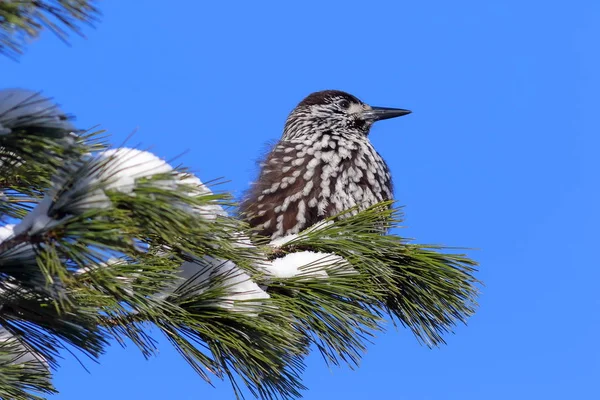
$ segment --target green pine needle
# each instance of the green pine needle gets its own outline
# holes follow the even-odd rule
[[[0,1],[0,52],[13,59],[24,52],[24,43],[33,38],[37,38],[43,29],[47,28],[55,34],[62,40],[66,42],[68,38],[68,30],[83,37],[80,27],[82,23],[90,25],[97,21],[99,11],[95,6],[96,0],[22,0],[18,1]]]
[[[328,364],[356,367],[375,333],[384,329],[385,314],[411,330],[419,340],[429,346],[441,345],[457,323],[465,323],[475,309],[479,283],[474,276],[476,263],[463,255],[448,253],[443,247],[412,244],[395,234],[383,234],[402,223],[400,211],[387,202],[345,218],[333,218],[326,224],[303,233],[278,249],[260,240],[238,219],[197,212],[216,206],[227,208],[234,205],[226,193],[202,193],[181,181],[187,172],[183,169],[137,180],[131,193],[107,188],[113,177],[95,179],[109,164],[83,154],[94,147],[92,136],[64,148],[46,137],[25,132],[5,137],[5,155],[17,154],[21,163],[7,164],[3,177],[9,204],[4,206],[4,216],[22,216],[43,193],[51,203],[46,212],[53,222],[34,231],[26,231],[0,243],[0,326],[16,338],[22,347],[13,348],[15,357],[23,347],[41,356],[50,367],[58,368],[58,352],[73,349],[95,361],[104,352],[111,338],[124,347],[130,341],[146,357],[154,356],[158,349],[150,328],[157,328],[200,376],[208,382],[213,378],[230,380],[237,396],[242,397],[242,386],[261,399],[300,397],[305,357],[313,345]],[[8,393],[15,398],[32,399],[53,391],[47,375],[32,372],[19,382],[15,377],[30,370],[4,359],[0,348],[0,372],[7,371],[4,378],[0,377],[0,395]],[[334,254],[343,258],[330,265],[320,261],[305,267],[302,274],[291,278],[277,278],[265,273],[260,264],[301,250]],[[236,270],[213,274],[217,260],[231,262],[267,291],[269,298],[231,301],[230,279]],[[182,263],[197,263],[197,274],[183,283],[178,276]],[[95,204],[89,202],[90,194],[98,194]],[[252,236],[256,247],[243,240]]]

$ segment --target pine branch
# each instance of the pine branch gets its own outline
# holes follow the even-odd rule
[[[111,334],[122,344],[124,336],[132,340],[146,357],[155,353],[155,341],[145,333],[149,323],[157,326],[194,369],[209,382],[208,370],[219,378],[229,378],[239,396],[239,388],[233,376],[237,375],[253,394],[261,398],[298,397],[302,388],[299,378],[309,343],[315,344],[328,363],[357,365],[373,333],[382,329],[382,311],[387,311],[429,345],[443,343],[442,334],[471,314],[476,293],[472,262],[461,256],[440,253],[431,248],[407,244],[397,236],[381,234],[383,227],[394,227],[400,220],[388,203],[307,231],[276,247],[253,246],[244,241],[244,228],[238,220],[214,214],[228,199],[186,183],[186,176],[182,171],[166,170],[152,160],[144,167],[157,173],[129,179],[138,162],[132,163],[128,155],[140,155],[138,151],[126,150],[99,157],[84,158],[63,166],[52,180],[52,188],[38,205],[15,229],[15,236],[0,243],[0,259],[10,251],[33,258],[46,283],[54,285],[57,290],[41,289],[37,280],[15,276],[14,268],[5,270],[7,278],[32,281],[24,287],[35,297],[29,304],[22,295],[12,307],[8,301],[0,311],[0,323],[14,335],[32,341],[29,347],[53,364],[55,352],[66,342],[96,358],[103,350],[106,338]],[[177,280],[188,264],[196,272],[182,281]],[[35,311],[37,305],[52,304],[53,314]],[[85,344],[83,338],[97,336],[97,349]],[[76,331],[64,333],[70,321],[76,315]],[[107,255],[118,255],[119,260],[108,261]],[[257,284],[269,287],[267,296]]]
[[[5,331],[0,331],[0,398],[6,399],[25,400],[41,400],[45,398],[34,394],[36,392],[43,395],[57,393],[50,381],[50,375],[47,369],[40,360],[32,357],[30,352],[15,338],[10,336],[9,332]]]
[[[355,215],[344,218],[331,218],[331,222],[293,238],[274,252],[279,254],[283,251],[288,253],[303,249],[339,255],[348,261],[363,277],[373,285],[372,294],[377,301],[368,304],[388,313],[392,318],[411,329],[418,339],[430,347],[445,343],[442,334],[452,331],[452,327],[459,322],[466,323],[467,318],[475,312],[478,281],[474,276],[476,263],[462,254],[442,254],[443,246],[412,245],[396,235],[381,235],[381,226],[391,229],[399,227],[402,221],[400,211],[391,207],[391,203],[382,203]]]
[[[242,318],[220,307],[214,291],[204,291],[201,295],[212,294],[211,324],[198,317],[200,301],[185,301],[186,309],[158,298],[152,300],[154,294],[167,290],[185,256],[201,260],[207,253],[230,260],[249,267],[257,256],[252,248],[236,245],[236,233],[240,225],[239,221],[213,215],[216,207],[226,203],[226,198],[189,184],[189,177],[182,171],[167,172],[160,164],[139,165],[129,159],[130,154],[139,155],[138,151],[123,151],[100,157],[85,158],[64,165],[52,179],[52,187],[41,202],[15,229],[15,235],[2,243],[4,253],[26,246],[34,253],[38,268],[47,282],[61,286],[57,295],[47,299],[60,315],[72,311],[78,315],[86,309],[96,310],[93,322],[105,328],[98,331],[100,340],[109,334],[128,337],[147,355],[153,354],[154,344],[144,332],[144,323],[150,322],[159,327],[198,371],[200,365],[207,366],[219,376],[233,376],[232,369],[242,374],[246,384],[258,393],[298,393],[299,384],[297,368],[287,364],[302,365],[293,354],[302,353],[290,338],[295,335],[285,315],[273,312],[269,318]],[[34,349],[51,361],[57,344],[46,343]],[[129,180],[132,171],[137,167],[157,173]],[[206,358],[195,346],[201,342],[208,346],[212,358]],[[119,254],[123,263],[105,263],[108,254]],[[44,316],[41,321],[53,321],[46,329],[61,329],[56,324],[59,319]],[[236,332],[254,332],[252,340],[230,335]],[[33,330],[15,332],[24,337],[36,337]],[[127,316],[132,314],[144,319],[133,323]],[[147,252],[144,248],[169,250]],[[79,348],[82,344],[71,340],[71,344]],[[31,317],[36,328],[41,322]],[[224,327],[217,330],[217,320]],[[129,281],[129,285],[123,287],[123,280]],[[266,350],[267,343],[274,348]],[[3,322],[10,327],[8,318]]]
[[[97,150],[94,137],[80,136],[51,102],[32,92],[8,91],[0,105],[0,182],[4,182],[4,216],[21,217],[20,222],[0,228],[0,327],[7,336],[0,343],[16,343],[11,358],[3,363],[0,350],[0,370],[5,366],[8,378],[0,381],[0,393],[28,396],[30,392],[46,393],[53,390],[46,375],[34,372],[20,384],[10,379],[29,357],[43,371],[58,367],[57,353],[74,349],[94,360],[102,354],[111,338],[124,346],[128,338],[147,358],[156,354],[156,340],[148,334],[148,327],[156,327],[200,376],[210,383],[212,377],[229,380],[239,398],[244,385],[259,398],[296,398],[304,388],[299,379],[312,344],[329,364],[355,367],[375,333],[382,330],[386,313],[412,330],[419,340],[432,347],[444,342],[443,335],[474,312],[478,281],[473,277],[475,263],[464,256],[444,253],[441,247],[410,244],[398,236],[382,234],[402,223],[400,213],[387,202],[345,218],[339,216],[291,237],[269,243],[254,236],[241,221],[227,215],[225,209],[234,205],[227,193],[215,193],[183,168],[174,168],[150,153],[132,149]]]
[[[80,27],[82,23],[92,26],[97,22],[99,11],[95,6],[96,0],[49,0],[45,1],[31,0],[1,0],[0,5],[0,52],[9,57],[15,59],[23,53],[25,44],[29,40],[37,38],[43,29],[47,28],[66,43],[68,39],[68,31],[84,36]]]

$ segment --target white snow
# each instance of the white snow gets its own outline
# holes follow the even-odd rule
[[[48,229],[60,222],[49,217],[48,212],[53,200],[51,196],[46,195],[34,209],[23,218],[21,222],[14,227],[14,235],[17,236],[24,233],[32,235],[45,229]]]
[[[135,188],[136,179],[148,177],[158,174],[170,173],[173,169],[168,164],[150,152],[127,148],[119,148],[104,151],[95,156],[88,167],[93,173],[88,176],[80,178],[70,194],[79,199],[72,205],[75,209],[83,211],[92,208],[107,208],[112,205],[104,190],[115,190],[130,194]],[[81,198],[82,193],[86,194]]]
[[[97,179],[107,182],[106,190],[117,190],[126,193],[130,193],[134,190],[136,179],[149,177],[160,174],[166,174],[172,172],[173,168],[155,155],[149,152],[136,149],[126,148],[120,148],[116,149],[111,149],[100,153],[98,159],[101,162],[106,162],[96,178]],[[171,182],[164,182],[168,185]]]
[[[75,186],[66,193],[62,193],[59,201],[69,204],[69,208],[74,212],[82,212],[92,208],[109,208],[111,203],[104,190],[114,190],[133,195],[137,179],[172,173],[173,169],[170,165],[150,152],[127,148],[119,148],[105,151],[96,156],[89,167],[93,173],[78,180]],[[48,212],[56,196],[56,192],[62,185],[56,181],[55,189],[50,191],[40,202],[22,221],[15,229],[15,235],[26,232],[30,234],[34,234],[42,230],[50,228],[60,222],[49,217]],[[183,175],[173,173],[172,179],[165,179],[152,183],[157,187],[169,190],[176,190],[183,185],[189,186],[188,195],[197,196],[212,193],[197,177],[190,174]],[[219,215],[227,215],[220,205],[213,204],[196,207],[190,207],[184,204],[178,206],[194,214],[210,220]]]
[[[269,262],[263,262],[260,266],[265,270],[267,274],[279,278],[289,278],[298,276],[322,278],[326,278],[331,274],[353,274],[358,273],[347,262],[344,258],[333,254],[309,251],[302,251],[288,254],[282,257]],[[276,248],[284,247],[293,241],[301,239],[312,232],[323,229],[334,223],[331,221],[322,221],[311,226],[297,234],[292,234],[280,237],[270,241],[269,246]]]
[[[27,350],[9,331],[2,327],[0,327],[0,344],[14,346],[15,350],[14,359],[11,359],[11,364],[20,364],[33,361],[41,364],[44,368],[48,369],[49,367],[44,358]],[[8,226],[0,227],[0,231],[1,241],[11,236],[11,228],[7,228]],[[6,289],[17,289],[18,285],[8,282],[4,282],[2,292]]]
[[[198,285],[212,280],[219,281],[219,286],[225,291],[226,295],[220,297],[215,305],[234,311],[243,312],[250,316],[255,314],[257,308],[260,304],[260,300],[271,297],[255,283],[248,274],[231,261],[226,261],[209,257],[205,257],[197,262],[186,262],[181,265],[176,282],[169,288],[165,291],[157,295],[157,298],[166,298],[187,281],[193,285]],[[207,288],[214,284],[209,283],[205,286]],[[198,295],[202,293],[202,289],[199,289]],[[240,301],[245,301],[242,303],[237,303]]]
[[[6,224],[8,225],[0,226],[0,243],[1,243],[8,238],[13,235],[14,226],[16,226],[13,224]]]
[[[137,180],[163,174],[172,174],[172,178],[167,178],[151,183],[158,188],[175,191],[183,186],[189,187],[187,192],[188,196],[199,196],[213,193],[197,177],[191,174],[179,174],[173,173],[173,168],[166,162],[150,152],[129,148],[116,148],[99,153],[95,158],[91,170],[96,171],[94,175],[82,179],[73,190],[80,193],[87,191],[87,195],[77,203],[77,208],[83,209],[94,208],[109,208],[111,204],[103,190],[114,190],[133,195]],[[218,215],[225,215],[225,211],[218,205],[214,204],[196,207],[191,207],[180,203],[179,207],[207,219],[214,219]],[[99,186],[103,189],[94,188]]]
[[[6,262],[16,260],[22,264],[27,262],[29,268],[31,264],[35,265],[35,255],[33,247],[31,244],[25,242],[17,245],[3,254],[3,260]],[[29,275],[29,283],[35,286],[36,290],[40,292],[44,292],[54,297],[59,296],[62,289],[60,284],[47,285],[46,279],[43,274],[40,272],[33,275]],[[0,227],[0,243],[15,236],[15,229],[19,225],[9,224]],[[5,288],[16,288],[20,286],[16,279],[9,277],[4,279],[2,285]]]
[[[11,252],[4,255],[6,261],[8,261],[8,258],[28,258],[33,257],[33,248],[31,244],[21,243],[21,244],[11,249]],[[8,224],[0,227],[0,243],[16,235],[15,230],[16,224]],[[43,278],[41,280],[45,282]]]
[[[39,92],[23,89],[13,88],[0,90],[0,134],[7,134],[11,133],[11,128],[27,125],[32,125],[42,127],[63,129],[66,131],[74,131],[75,129],[71,123],[66,119],[64,114],[53,101],[43,96]]]
[[[45,368],[45,369],[49,369],[49,366],[44,358],[40,355],[34,353],[30,351],[22,344],[9,332],[4,328],[0,326],[0,343],[7,345],[11,345],[15,347],[15,353],[14,359],[11,359],[11,364],[22,364],[26,362],[34,362],[39,364]]]
[[[191,207],[185,204],[182,204],[178,206],[192,214],[197,215],[209,220],[213,220],[218,216],[226,217],[227,213],[219,204],[210,204]],[[193,189],[187,194],[191,196],[199,196],[212,194],[212,191],[196,176],[188,173],[184,176],[180,176],[177,182],[178,185],[186,185]]]
[[[279,278],[290,278],[299,276],[309,278],[329,278],[328,272],[340,274],[340,273],[349,274],[355,273],[354,269],[341,257],[334,254],[308,251],[302,251],[288,254],[283,257],[275,259],[269,263],[263,263],[262,266],[269,275]]]

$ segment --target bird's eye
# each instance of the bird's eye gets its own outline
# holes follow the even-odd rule
[[[347,100],[341,100],[340,103],[339,103],[342,108],[347,109],[350,107],[350,102]]]

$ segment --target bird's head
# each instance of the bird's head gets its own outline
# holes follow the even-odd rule
[[[373,123],[377,121],[401,116],[409,114],[411,111],[403,109],[370,106],[364,103],[354,96],[345,92],[336,90],[327,90],[312,93],[299,103],[289,116],[286,123],[282,139],[293,139],[312,135],[319,132],[327,132],[334,135],[352,135],[367,136]]]

